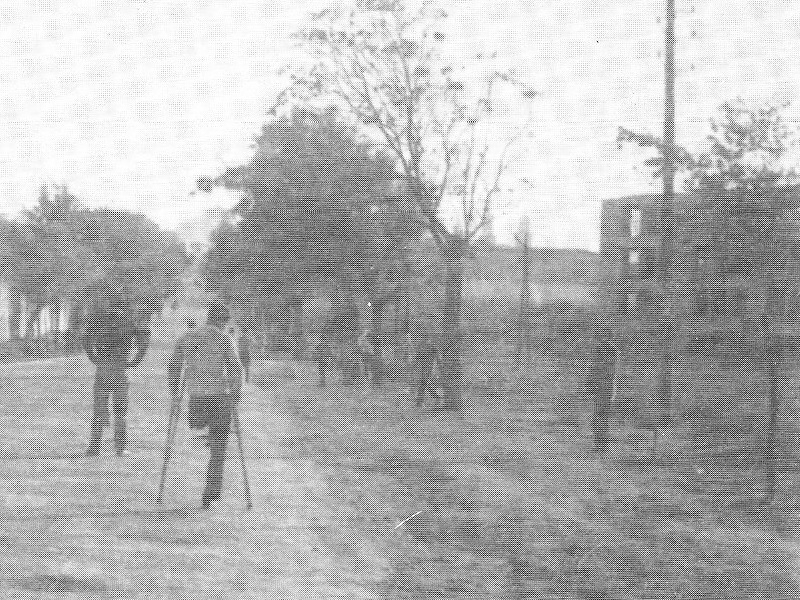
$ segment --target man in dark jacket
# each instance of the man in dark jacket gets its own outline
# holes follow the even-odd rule
[[[415,360],[418,377],[417,378],[417,384],[416,405],[421,406],[425,404],[429,394],[437,403],[441,398],[440,390],[437,384],[437,379],[435,371],[439,365],[440,357],[433,332],[425,329],[422,333],[420,341],[416,351]]]
[[[181,376],[189,396],[189,425],[195,428],[209,427],[208,440],[210,454],[205,489],[202,496],[202,507],[208,509],[212,501],[220,499],[226,450],[232,417],[239,398],[242,384],[242,366],[232,340],[223,329],[231,317],[227,307],[219,302],[209,306],[207,324],[190,330],[178,340],[175,350],[168,364],[168,386],[173,402],[181,402]]]
[[[93,395],[94,403],[89,445],[86,452],[86,456],[97,456],[100,450],[103,428],[110,424],[108,404],[110,399],[114,420],[114,443],[117,454],[121,456],[127,454],[127,425],[126,421],[129,383],[126,370],[137,366],[143,359],[148,349],[150,333],[148,328],[135,322],[124,294],[119,291],[108,295],[98,310],[94,311],[88,316],[82,340],[83,347],[89,359],[96,367]],[[134,344],[136,348],[136,355],[130,359]]]
[[[596,336],[596,342],[587,384],[587,391],[594,406],[591,422],[594,441],[594,450],[601,453],[607,449],[609,440],[609,419],[614,388],[615,372],[617,368],[617,348],[613,342],[611,332],[602,329]]]

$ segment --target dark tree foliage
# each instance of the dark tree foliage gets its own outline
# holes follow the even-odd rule
[[[468,244],[490,223],[492,211],[501,192],[501,182],[510,162],[509,149],[529,128],[521,114],[536,92],[518,80],[512,69],[497,68],[496,53],[478,54],[455,61],[448,58],[443,23],[449,16],[432,2],[408,3],[399,0],[357,1],[323,10],[313,16],[310,24],[297,33],[298,43],[312,60],[307,69],[300,62],[288,66],[293,83],[278,100],[276,108],[335,103],[366,132],[381,143],[398,163],[409,197],[438,250],[445,269],[441,326],[443,374],[447,409],[459,409],[463,385],[462,311],[464,271]]]
[[[207,287],[225,296],[258,297],[297,303],[314,294],[323,283],[333,283],[350,295],[358,294],[371,298],[383,290],[389,263],[398,260],[406,239],[419,233],[412,212],[405,210],[406,202],[391,159],[377,150],[342,122],[336,110],[325,111],[295,110],[290,115],[269,121],[255,141],[255,153],[247,164],[228,170],[212,183],[244,191],[242,200],[234,210],[234,218],[224,223],[214,232],[204,266]]]
[[[153,300],[173,294],[181,287],[181,278],[187,265],[187,255],[185,247],[176,234],[164,231],[143,215],[114,209],[88,209],[65,187],[56,187],[53,193],[44,185],[37,206],[24,213],[21,220],[0,222],[0,244],[3,256],[2,263],[3,276],[32,304],[31,319],[35,318],[44,306],[55,299],[64,299],[83,305],[92,300],[87,296],[103,285],[121,288],[129,294],[132,301],[154,306]]]
[[[181,279],[188,264],[188,256],[185,245],[175,233],[165,231],[142,214],[106,208],[84,211],[80,216],[80,227],[77,232],[78,239],[90,258],[94,277],[107,280],[127,291],[130,296],[142,300],[167,297],[176,293],[182,285]]]

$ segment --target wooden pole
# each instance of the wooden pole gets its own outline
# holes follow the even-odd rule
[[[665,98],[663,154],[663,189],[660,216],[662,233],[661,254],[662,286],[664,303],[663,346],[659,387],[659,402],[657,420],[653,427],[655,449],[659,433],[659,427],[668,421],[672,408],[672,367],[674,359],[675,327],[675,305],[671,281],[672,258],[675,251],[674,181],[675,177],[675,114],[676,110],[675,89],[676,72],[675,67],[675,42],[676,0],[666,0],[665,55]]]
[[[522,239],[517,238],[517,242],[522,246],[522,279],[520,295],[520,311],[519,316],[520,320],[521,338],[518,352],[521,366],[523,357],[524,357],[526,367],[530,364],[531,354],[531,348],[530,297],[531,293],[530,282],[530,231],[528,218],[526,218],[523,225]]]

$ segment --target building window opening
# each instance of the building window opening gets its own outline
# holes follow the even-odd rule
[[[642,223],[642,212],[640,208],[631,209],[630,216],[629,227],[630,237],[634,238],[641,235]]]
[[[642,279],[650,279],[654,277],[656,273],[656,257],[652,251],[644,251],[640,257],[639,273]]]

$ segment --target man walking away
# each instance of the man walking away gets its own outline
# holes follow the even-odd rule
[[[612,342],[610,331],[602,330],[597,336],[595,351],[587,385],[587,390],[594,407],[591,423],[594,441],[593,449],[597,452],[603,452],[607,449],[609,440],[609,420],[612,398],[614,391],[614,381],[617,364],[617,349]]]
[[[212,501],[220,499],[226,450],[232,416],[239,398],[242,384],[242,366],[231,339],[225,332],[224,327],[231,317],[227,307],[220,303],[214,303],[209,307],[207,324],[190,330],[178,340],[175,350],[168,364],[168,383],[172,401],[179,402],[181,373],[185,379],[185,385],[189,395],[189,416],[190,426],[197,428],[209,427],[208,440],[210,455],[205,488],[202,497],[202,508],[209,508]]]
[[[89,359],[96,367],[93,395],[94,403],[89,445],[86,452],[86,456],[97,456],[100,450],[103,428],[110,424],[109,413],[109,398],[112,406],[114,421],[114,444],[118,456],[127,455],[127,416],[129,383],[125,370],[136,367],[142,360],[148,348],[150,333],[149,329],[135,322],[124,294],[118,291],[109,294],[99,308],[88,316],[82,340],[83,347]],[[130,357],[134,343],[138,347],[132,361]]]

